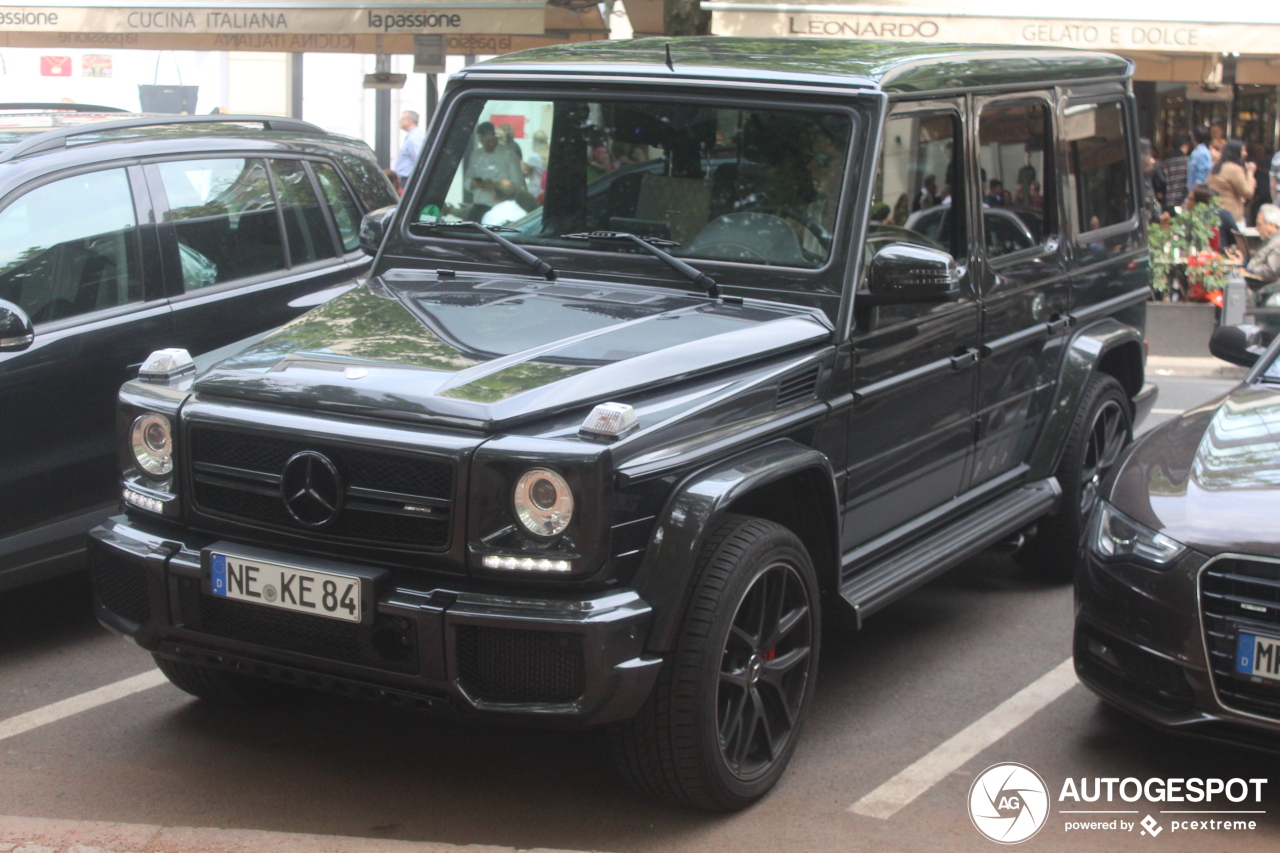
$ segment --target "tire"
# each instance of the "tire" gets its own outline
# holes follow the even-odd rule
[[[268,707],[282,704],[295,696],[289,687],[262,679],[152,655],[159,669],[173,685],[197,698],[217,703]]]
[[[653,692],[635,718],[610,727],[610,744],[618,767],[629,784],[642,794],[716,812],[737,811],[764,797],[784,772],[797,743],[814,688],[821,632],[817,578],[806,549],[791,531],[770,521],[730,515],[714,532],[700,553],[695,587],[673,653],[660,672]]]
[[[1017,555],[1017,559],[1027,570],[1048,580],[1061,582],[1070,580],[1083,553],[1088,519],[1098,499],[1098,489],[1132,436],[1132,403],[1117,379],[1105,374],[1093,374],[1081,399],[1056,476],[1062,489],[1061,505],[1057,513],[1037,522],[1037,534],[1029,546]]]

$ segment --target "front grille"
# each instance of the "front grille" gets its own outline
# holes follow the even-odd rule
[[[90,569],[94,592],[110,612],[139,625],[148,621],[150,614],[148,588],[145,567],[121,557],[103,546],[95,545],[90,547]]]
[[[565,703],[578,700],[586,689],[582,634],[460,625],[455,628],[459,682],[476,699],[495,702],[530,703]]]
[[[1280,686],[1235,671],[1234,662],[1238,634],[1242,631],[1280,638],[1280,563],[1254,559],[1230,557],[1217,559],[1208,564],[1202,572],[1200,586],[1202,621],[1215,691],[1222,705],[1239,711],[1280,720]]]
[[[199,632],[273,649],[309,655],[329,660],[404,673],[415,673],[418,669],[418,649],[415,624],[412,620],[378,613],[372,625],[351,623],[203,594],[199,582],[191,578],[180,578],[179,583],[181,618],[186,627]]]
[[[426,550],[444,550],[449,543],[454,468],[449,462],[398,453],[368,450],[329,443],[266,436],[198,426],[190,429],[190,471],[195,507],[204,514],[313,536],[322,540]],[[344,486],[343,508],[331,522],[318,529],[299,523],[286,509],[280,494],[282,470],[293,455],[305,449],[320,452],[338,469]]]

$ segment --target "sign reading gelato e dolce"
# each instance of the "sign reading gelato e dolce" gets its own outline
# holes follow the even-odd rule
[[[0,26],[15,31],[129,33],[351,34],[454,33],[520,34],[543,33],[545,25],[545,4],[536,0],[494,0],[480,3],[462,2],[389,9],[330,8],[219,8],[161,9],[137,7],[0,7]]]
[[[966,15],[864,14],[744,10],[737,2],[734,9],[717,9],[714,0],[705,4],[713,10],[712,31],[720,35],[890,39],[936,42],[1077,47],[1111,50],[1142,50],[1166,52],[1210,53],[1225,50],[1246,53],[1271,54],[1280,38],[1280,26],[1249,24],[1175,23],[1128,21],[1086,21],[983,17]]]

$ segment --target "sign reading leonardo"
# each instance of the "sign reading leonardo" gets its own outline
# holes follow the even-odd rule
[[[0,27],[17,32],[168,33],[207,34],[337,34],[366,35],[435,33],[542,34],[545,26],[545,0],[446,0],[442,2],[392,5],[386,8],[356,8],[354,4],[285,5],[250,8],[240,6],[161,8],[150,7],[0,6]]]

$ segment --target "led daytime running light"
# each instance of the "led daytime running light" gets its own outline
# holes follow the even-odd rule
[[[125,488],[123,494],[124,499],[127,503],[145,510],[158,514],[163,514],[163,502],[157,499],[142,494],[132,489]]]
[[[482,562],[485,568],[510,570],[529,571],[572,572],[572,563],[567,560],[555,560],[543,558],[523,557],[495,555],[485,555]]]

